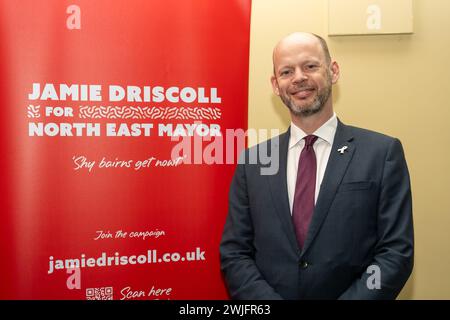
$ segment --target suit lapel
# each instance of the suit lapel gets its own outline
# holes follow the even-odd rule
[[[287,132],[279,136],[278,145],[274,146],[275,156],[279,156],[279,171],[277,174],[268,176],[269,183],[274,205],[285,232],[293,249],[297,252],[299,252],[299,250],[290,212],[287,185],[287,156],[290,133],[290,128]]]
[[[342,123],[338,119],[338,124],[333,144],[319,193],[311,222],[309,228],[307,237],[302,252],[302,256],[306,252],[316,236],[329,211],[331,204],[340,185],[349,163],[355,151],[355,147],[351,142],[353,139],[350,128]],[[338,152],[338,149],[347,146],[346,150],[343,152]]]

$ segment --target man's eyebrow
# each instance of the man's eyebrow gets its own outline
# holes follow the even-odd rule
[[[305,60],[303,64],[312,63],[322,64],[322,62],[320,60],[316,59],[309,59]]]
[[[294,64],[290,63],[283,63],[285,64],[280,64],[277,69],[278,70],[280,70],[286,68],[294,68]]]

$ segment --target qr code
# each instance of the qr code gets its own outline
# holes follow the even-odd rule
[[[86,291],[86,299],[89,300],[113,300],[113,288],[111,287],[104,287],[100,288],[87,288]]]

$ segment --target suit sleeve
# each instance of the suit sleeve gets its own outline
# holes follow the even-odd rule
[[[373,260],[370,265],[377,266],[379,271],[380,281],[379,289],[375,288],[369,289],[368,283],[372,282],[375,271],[366,271],[341,295],[339,299],[395,299],[400,292],[410,275],[413,267],[414,245],[411,192],[409,175],[401,143],[398,139],[394,139],[391,143],[386,154],[377,209],[377,233],[378,239]]]
[[[254,258],[255,249],[253,245],[253,238],[254,234],[253,229],[247,190],[247,182],[245,168],[245,164],[238,164],[231,184],[229,196],[229,210],[223,233],[220,247],[221,267],[230,295],[232,299],[258,299],[273,300],[282,299],[266,281],[256,266]]]

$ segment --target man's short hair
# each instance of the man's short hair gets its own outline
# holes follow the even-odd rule
[[[310,33],[318,39],[320,43],[324,53],[327,64],[330,64],[331,62],[331,56],[329,51],[328,46],[325,40],[320,36],[316,34],[312,33]]]

